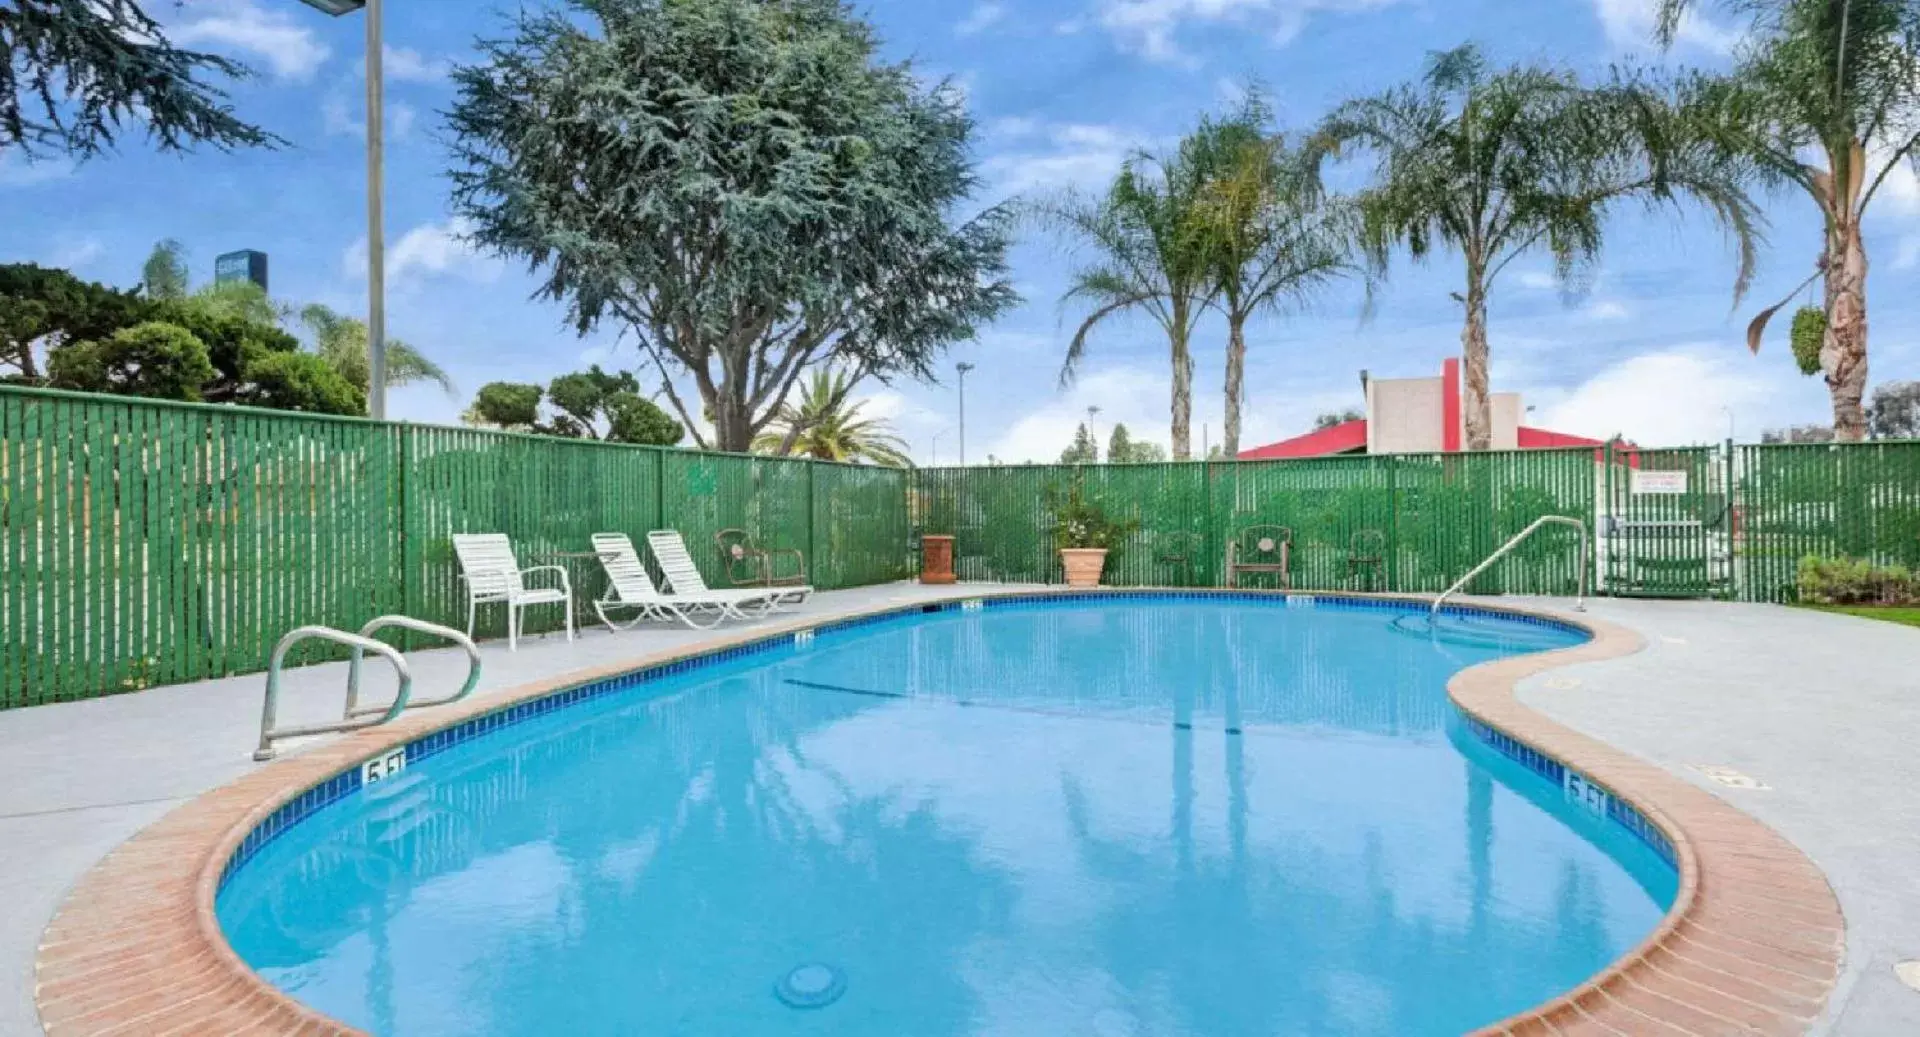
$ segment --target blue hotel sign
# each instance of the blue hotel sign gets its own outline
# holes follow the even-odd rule
[[[268,290],[268,258],[266,254],[255,250],[242,250],[219,255],[216,260],[215,278],[217,283],[225,283],[233,281],[251,281],[264,291]]]

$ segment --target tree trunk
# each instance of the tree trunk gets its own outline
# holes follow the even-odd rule
[[[1825,287],[1827,329],[1820,358],[1833,406],[1835,439],[1854,442],[1867,438],[1867,424],[1862,402],[1868,382],[1868,327],[1865,295],[1868,261],[1857,214],[1836,223],[1829,235]]]
[[[1192,363],[1188,341],[1189,329],[1182,320],[1172,336],[1172,412],[1171,435],[1173,461],[1186,461],[1191,459],[1191,425]]]
[[[1229,460],[1237,458],[1240,448],[1241,414],[1246,346],[1244,334],[1245,314],[1229,314],[1229,336],[1225,382],[1225,422],[1223,440],[1223,456]]]
[[[708,403],[713,415],[715,441],[714,448],[720,452],[741,453],[750,452],[753,438],[751,417],[745,400],[734,396],[729,385],[721,385],[719,392]]]
[[[1466,450],[1485,451],[1492,447],[1492,421],[1489,384],[1489,350],[1486,321],[1486,294],[1483,274],[1476,263],[1469,261],[1465,324],[1462,336],[1464,378],[1462,407],[1464,418]]]

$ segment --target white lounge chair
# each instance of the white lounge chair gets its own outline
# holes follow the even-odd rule
[[[713,603],[733,618],[745,619],[752,618],[744,609],[754,608],[754,615],[763,615],[784,603],[800,601],[813,592],[811,587],[784,586],[726,589],[709,588],[694,562],[680,533],[675,530],[652,531],[648,535],[649,545],[675,597],[702,603]]]
[[[695,599],[662,594],[657,588],[629,537],[623,533],[601,533],[592,535],[591,540],[608,578],[608,590],[604,597],[593,603],[603,623],[613,630],[631,629],[647,619],[677,620],[694,629],[711,629],[730,617],[718,604],[707,604]],[[634,618],[622,625],[608,615],[610,610],[635,610]],[[700,621],[710,615],[710,622]]]
[[[532,605],[559,604],[564,606],[568,641],[574,640],[574,620],[572,590],[566,569],[555,564],[521,569],[513,555],[509,538],[503,534],[456,534],[452,538],[468,593],[468,636],[472,637],[478,605],[502,602],[508,609],[508,634],[510,651],[516,651],[525,608]],[[525,585],[524,576],[543,571],[556,572],[560,585],[556,588],[530,588]]]

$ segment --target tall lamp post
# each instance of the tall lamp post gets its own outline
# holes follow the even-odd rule
[[[366,9],[366,100],[368,259],[368,335],[369,369],[368,404],[370,417],[382,421],[386,416],[387,356],[385,333],[385,315],[383,187],[384,133],[382,12],[383,0],[301,0],[308,5],[335,17]]]
[[[966,362],[960,362],[955,365],[958,376],[959,417],[959,462],[962,467],[966,465],[965,412],[965,377],[976,366]]]

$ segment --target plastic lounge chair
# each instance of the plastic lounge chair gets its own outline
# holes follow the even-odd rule
[[[454,534],[452,540],[468,593],[468,636],[472,637],[478,605],[503,603],[508,609],[508,635],[510,651],[516,651],[525,608],[532,605],[559,604],[564,605],[567,638],[574,639],[574,617],[571,585],[565,568],[555,565],[520,568],[513,554],[509,538],[503,534]],[[531,588],[526,586],[524,576],[543,571],[556,572],[560,585],[556,588]]]
[[[591,540],[608,579],[608,589],[605,596],[592,603],[600,618],[612,631],[628,630],[649,619],[677,620],[694,629],[712,629],[729,617],[725,612],[690,600],[662,594],[655,585],[630,538],[625,533],[601,533],[592,535]],[[613,619],[608,612],[624,609],[635,610],[635,617],[623,625]],[[702,622],[709,615],[710,621]]]
[[[648,537],[649,546],[660,565],[673,598],[684,602],[689,608],[715,608],[728,618],[750,619],[768,612],[797,593],[802,597],[811,592],[811,587],[713,589],[706,584],[677,530],[651,531]]]

